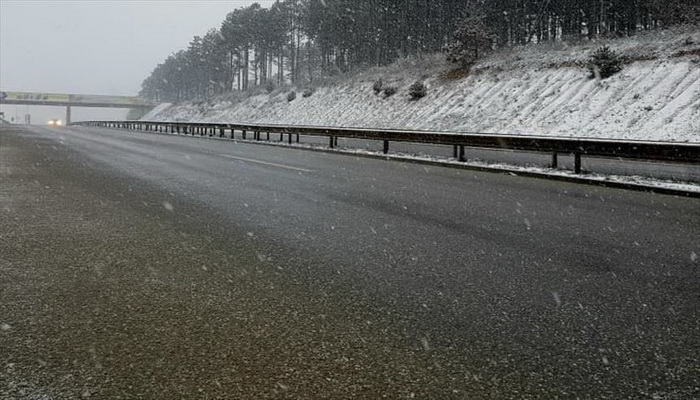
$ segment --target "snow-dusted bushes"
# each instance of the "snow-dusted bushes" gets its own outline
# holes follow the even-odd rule
[[[392,86],[388,86],[383,88],[383,91],[385,98],[392,96],[397,93],[397,88]]]
[[[409,88],[409,95],[412,101],[413,100],[417,100],[426,96],[427,94],[427,87],[424,83],[420,81],[416,81],[416,82],[412,84]]]
[[[380,78],[373,83],[373,84],[372,88],[376,96],[382,92],[383,86],[383,82]]]
[[[296,99],[297,95],[296,91],[291,91],[287,96],[287,101],[290,102],[291,102]]]
[[[302,93],[302,97],[305,98],[311,97],[313,95],[314,91],[314,89],[313,88],[309,88],[303,91],[305,92]]]
[[[603,79],[607,78],[622,70],[622,63],[620,57],[612,50],[607,46],[603,46],[599,48],[592,54],[588,63],[588,67],[591,79],[599,77]]]

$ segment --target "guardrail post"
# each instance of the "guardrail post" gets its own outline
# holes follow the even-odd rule
[[[459,153],[458,158],[460,162],[466,161],[465,160],[465,147],[464,145],[460,145],[459,148]]]
[[[283,142],[284,140],[284,134],[282,133],[280,133],[280,140],[278,141]]]
[[[299,136],[301,135],[297,134],[296,135],[296,143],[299,143],[300,139],[299,141]]]
[[[222,126],[222,128],[220,128],[220,133],[219,137],[223,138],[225,135],[225,130]]]
[[[558,153],[554,152],[553,154],[552,152],[552,159],[551,168],[555,169],[558,168]]]
[[[384,140],[383,143],[383,153],[386,154],[389,152],[389,142],[388,140]]]
[[[453,147],[453,158],[457,159],[458,157],[458,147],[459,146],[455,145]]]
[[[334,147],[335,141],[333,136],[330,136],[330,141],[329,145],[332,150]]]
[[[242,139],[245,140],[246,140],[246,130],[242,130]]]
[[[579,152],[575,152],[574,155],[574,173],[576,174],[580,174],[581,172],[581,153]]]
[[[270,133],[268,132],[266,132],[267,141],[270,141]]]
[[[288,144],[292,144],[292,135],[290,132],[288,139]]]

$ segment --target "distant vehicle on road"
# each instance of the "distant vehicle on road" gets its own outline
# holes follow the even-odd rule
[[[59,119],[50,119],[47,123],[47,125],[52,126],[62,126],[63,124],[63,122]]]

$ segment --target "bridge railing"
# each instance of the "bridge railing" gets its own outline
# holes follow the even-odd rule
[[[670,163],[700,164],[700,143],[661,142],[600,139],[471,133],[434,132],[428,131],[348,128],[259,124],[238,124],[140,121],[86,121],[73,123],[73,125],[147,131],[198,136],[214,136],[234,138],[235,132],[241,132],[244,140],[249,133],[254,140],[261,140],[261,134],[279,134],[282,141],[286,135],[287,143],[298,142],[300,135],[328,137],[330,149],[337,145],[337,138],[365,139],[383,142],[383,152],[388,154],[390,142],[404,142],[426,144],[452,145],[455,159],[465,161],[465,147],[522,151],[548,153],[552,155],[552,167],[558,167],[558,154],[574,155],[574,173],[581,173],[581,156],[588,156],[655,161]]]

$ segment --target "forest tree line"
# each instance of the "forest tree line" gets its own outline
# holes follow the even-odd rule
[[[246,91],[255,86],[273,87],[285,83],[297,84],[311,82],[320,77],[367,67],[386,65],[402,57],[442,51],[461,37],[455,34],[460,26],[475,24],[488,36],[488,47],[500,47],[542,42],[632,35],[639,31],[681,24],[700,23],[700,0],[279,0],[268,9],[256,4],[236,9],[227,15],[219,27],[192,39],[187,48],[173,54],[155,68],[142,84],[141,95],[151,100],[174,102],[205,97],[237,90]]]

